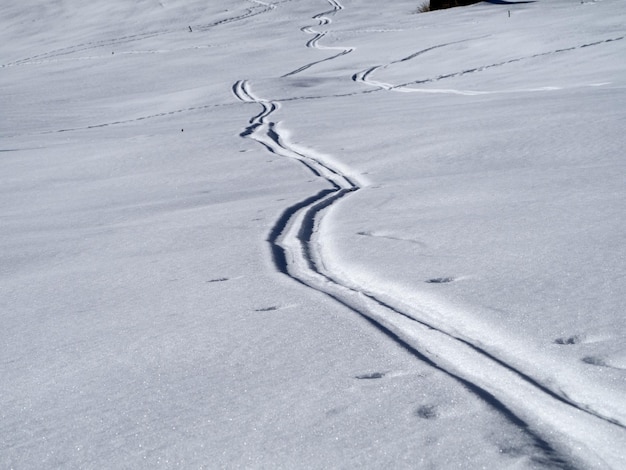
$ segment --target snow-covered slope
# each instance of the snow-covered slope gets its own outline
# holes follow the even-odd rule
[[[348,0],[88,2],[7,0],[0,7],[0,303],[3,327],[0,336],[0,465],[4,468],[327,468],[332,467],[457,468],[623,468],[626,464],[625,232],[626,6],[621,0],[488,3],[418,15],[416,2]]]

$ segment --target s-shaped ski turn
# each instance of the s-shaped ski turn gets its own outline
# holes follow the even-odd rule
[[[417,357],[454,378],[501,413],[510,421],[529,435],[557,468],[598,467],[619,468],[622,435],[613,431],[614,427],[622,428],[621,424],[607,420],[558,397],[527,376],[501,361],[464,339],[440,329],[435,325],[415,317],[414,312],[406,311],[326,269],[320,248],[319,230],[327,210],[363,188],[356,176],[340,171],[331,164],[320,159],[315,152],[307,153],[289,143],[288,132],[270,118],[280,109],[279,103],[258,97],[252,92],[248,81],[242,80],[233,84],[232,91],[241,102],[258,104],[262,111],[253,116],[240,136],[254,140],[275,155],[295,160],[304,165],[316,176],[325,180],[329,187],[285,209],[271,229],[267,239],[276,269],[301,284],[327,295],[365,318],[378,329],[409,350]],[[606,458],[599,449],[606,448],[607,441],[612,444],[616,454]]]
[[[321,50],[339,50],[340,52],[328,57],[304,65],[296,69],[281,76],[283,78],[292,76],[302,72],[318,64],[336,59],[353,52],[354,48],[350,47],[337,47],[323,46],[319,44],[320,40],[328,34],[328,31],[317,31],[310,27],[305,27],[300,30],[305,33],[313,35],[313,38],[306,43],[306,47]],[[343,6],[338,2],[334,0],[327,0],[331,5],[332,9],[316,15],[312,18],[317,20],[319,26],[324,26],[332,23],[331,17],[339,11],[343,10]]]
[[[528,435],[554,468],[620,468],[626,465],[626,459],[621,452],[625,445],[622,423],[598,413],[559,395],[516,368],[491,354],[474,341],[431,320],[431,315],[419,311],[419,307],[406,305],[401,299],[391,299],[371,288],[360,286],[345,276],[328,270],[323,258],[320,228],[329,209],[363,188],[356,175],[312,151],[302,149],[290,143],[288,131],[272,119],[281,106],[279,102],[262,98],[254,94],[248,80],[238,80],[231,89],[239,101],[260,106],[261,110],[251,118],[240,136],[254,140],[275,155],[297,161],[317,177],[326,181],[329,187],[286,208],[272,227],[267,239],[276,269],[301,284],[326,295],[367,319],[371,324],[425,362],[451,376]],[[337,2],[329,0],[334,9],[316,16],[321,25],[330,22],[328,15],[342,8]],[[367,76],[380,67],[365,70],[355,81],[367,81]],[[324,33],[318,33],[306,46],[315,48]],[[290,72],[287,76],[300,72],[320,62],[318,61]],[[331,60],[343,54],[323,59]],[[405,59],[411,60],[417,53]],[[608,447],[614,452],[606,453]]]

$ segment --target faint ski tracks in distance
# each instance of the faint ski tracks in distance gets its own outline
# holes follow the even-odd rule
[[[179,31],[179,28],[162,30],[118,37],[104,40],[86,42],[75,45],[57,49],[1,65],[0,68],[11,67],[21,65],[41,64],[50,63],[56,58],[92,49],[138,41]],[[42,135],[77,131],[101,128],[126,124],[183,113],[223,106],[233,106],[229,103],[224,104],[209,104],[151,114],[129,119],[125,119],[82,126],[64,128],[24,134],[11,134],[4,137],[16,137],[22,135]],[[278,4],[288,2],[292,0],[282,0],[270,3],[257,0],[245,0],[256,5],[246,9],[244,13],[213,22],[205,25],[195,26],[196,30],[206,31],[214,27],[250,18],[274,10]],[[157,53],[162,51],[140,51],[144,53]],[[95,59],[110,57],[106,55]],[[195,46],[199,49],[208,47]],[[84,60],[95,58],[78,58]],[[131,54],[132,52],[123,53],[120,54]]]
[[[296,160],[307,167],[313,174],[327,181],[330,187],[286,208],[273,226],[267,238],[276,268],[299,283],[327,295],[367,319],[373,325],[423,360],[459,381],[533,439],[536,446],[556,468],[572,468],[579,465],[588,466],[621,464],[624,460],[619,454],[623,440],[614,432],[616,428],[624,430],[623,424],[571,400],[487,351],[478,343],[430,320],[417,309],[358,285],[329,271],[325,266],[320,249],[319,229],[329,208],[362,188],[357,177],[337,168],[312,150],[303,150],[292,144],[287,131],[270,119],[280,108],[280,102],[260,98],[253,93],[248,80],[238,80],[231,89],[238,101],[259,105],[262,110],[251,118],[240,137],[253,139],[275,155]],[[365,81],[380,65],[353,76],[354,81]],[[393,63],[410,60],[427,51],[447,46],[443,44],[415,53]],[[601,452],[608,442],[616,454],[602,457]],[[287,76],[303,71],[320,62],[318,61],[290,72]],[[307,45],[314,48],[323,36],[317,35]],[[334,0],[328,0],[336,11],[342,7]],[[324,25],[327,12],[316,16]]]
[[[469,40],[460,40],[433,46],[420,50],[405,57],[388,63],[389,64],[374,66],[357,73],[353,74],[352,79],[353,81],[375,86],[388,90],[395,88],[395,86],[380,82],[375,82],[370,80],[368,77],[378,70],[390,67],[390,66],[411,60],[419,56],[434,50],[446,47],[452,45],[466,42]],[[482,36],[476,39],[484,38],[487,36]]]
[[[204,25],[195,26],[198,31],[205,31],[214,27],[250,18],[275,9],[277,4],[283,2],[277,2],[269,3],[258,0],[246,0],[257,5],[247,9],[244,13],[211,23]],[[286,2],[290,0],[282,0]]]
[[[504,93],[509,91],[483,91],[424,89],[412,88],[408,86],[415,85],[438,82],[446,79],[458,77],[491,69],[515,63],[561,53],[569,52],[586,48],[614,42],[624,40],[626,36],[619,36],[589,43],[578,45],[511,59],[491,64],[484,65],[420,80],[415,80],[400,84],[392,84],[371,80],[370,77],[375,72],[395,64],[407,61],[432,50],[467,41],[459,41],[438,45],[421,50],[404,58],[381,65],[374,66],[354,74],[351,80],[367,85],[390,91],[425,93],[448,93],[473,95],[482,94]],[[548,89],[550,88],[541,88],[536,90],[511,90],[512,92],[519,91],[539,91]]]
[[[29,135],[45,135],[49,134],[71,132],[94,129],[135,123],[145,120],[158,118],[213,108],[226,107],[234,106],[234,103],[224,103],[222,104],[211,104],[196,106],[170,111],[166,111],[149,115],[140,116],[135,118],[106,122],[82,126],[62,128],[60,129],[44,130],[37,132],[30,132],[22,134],[9,134],[4,137],[13,137]]]
[[[75,45],[57,49],[8,63],[0,65],[0,68],[3,68],[29,64],[35,61],[47,60],[88,50],[98,48],[133,42],[182,31],[180,27],[162,30],[124,36],[103,40],[86,42]],[[277,2],[269,3],[258,0],[246,0],[256,5],[246,9],[244,13],[229,17],[207,24],[194,26],[193,30],[205,32],[215,27],[250,18],[273,10],[277,4],[286,2],[291,0],[284,0]]]
[[[300,30],[308,34],[312,34],[315,36],[306,43],[306,47],[322,50],[340,50],[340,52],[336,54],[317,61],[311,62],[281,76],[281,78],[284,78],[295,75],[316,65],[328,61],[332,60],[351,53],[354,49],[350,47],[331,47],[319,45],[319,41],[328,34],[328,31],[318,32],[309,27],[305,27]],[[336,14],[339,11],[343,9],[343,6],[338,2],[334,0],[326,0],[332,5],[332,10],[327,11],[316,15],[312,18],[318,20],[320,27],[331,23],[329,16]]]
[[[44,59],[49,63],[51,58],[55,58],[87,50],[138,41],[170,33],[175,30],[163,30],[161,31],[149,32],[104,40],[86,42],[75,45],[57,49],[1,65],[0,68],[10,67],[29,64],[35,61],[43,61]]]

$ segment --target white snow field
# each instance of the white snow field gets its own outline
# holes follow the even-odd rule
[[[486,3],[417,15],[420,2],[410,0],[159,0],[2,0],[0,10],[0,469],[93,468],[349,468],[626,469],[626,3],[622,0],[541,0]]]

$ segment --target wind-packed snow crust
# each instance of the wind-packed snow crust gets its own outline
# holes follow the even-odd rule
[[[317,0],[241,1],[42,2],[7,0],[0,7],[0,271],[0,466],[4,468],[561,468],[624,468],[626,464],[626,277],[625,234],[626,8],[620,0],[487,3],[418,15],[414,1]]]

